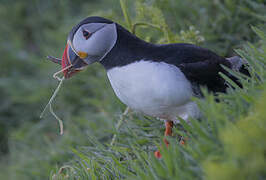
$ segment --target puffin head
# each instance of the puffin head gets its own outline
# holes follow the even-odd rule
[[[68,36],[67,40],[67,44],[64,51],[62,58],[62,63],[61,61],[62,68],[65,78],[69,78],[70,77],[77,72],[81,71],[83,69],[88,65],[98,61],[98,62],[102,60],[111,50],[114,46],[117,40],[117,33],[116,24],[111,21],[101,17],[88,17],[80,22],[80,23],[73,27]]]

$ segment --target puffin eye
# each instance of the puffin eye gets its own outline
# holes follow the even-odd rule
[[[86,40],[91,36],[91,33],[85,30],[83,30],[83,35]]]

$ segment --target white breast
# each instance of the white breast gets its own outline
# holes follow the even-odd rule
[[[185,117],[190,112],[186,112],[191,108],[191,104],[190,99],[192,95],[192,90],[190,82],[186,78],[182,72],[176,66],[161,62],[159,63],[152,62],[146,61],[139,61],[120,67],[116,67],[109,70],[107,72],[108,77],[116,95],[117,95],[120,100],[131,108],[144,113],[151,116],[168,119],[177,116]],[[189,103],[189,108],[187,107]]]

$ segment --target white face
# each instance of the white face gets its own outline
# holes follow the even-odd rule
[[[87,57],[81,58],[88,64],[90,64],[96,61],[101,61],[106,55],[114,46],[116,42],[117,38],[117,32],[115,23],[110,24],[102,23],[88,23],[90,24],[85,24],[79,27],[79,28],[74,35],[72,42],[73,47],[75,51],[79,54],[80,52],[87,55]]]

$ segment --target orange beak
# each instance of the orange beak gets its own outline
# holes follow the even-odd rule
[[[69,78],[75,74],[83,69],[83,67],[87,65],[75,52],[72,48],[70,44],[68,42],[67,44],[64,51],[62,58],[62,68],[64,75],[65,78]]]

